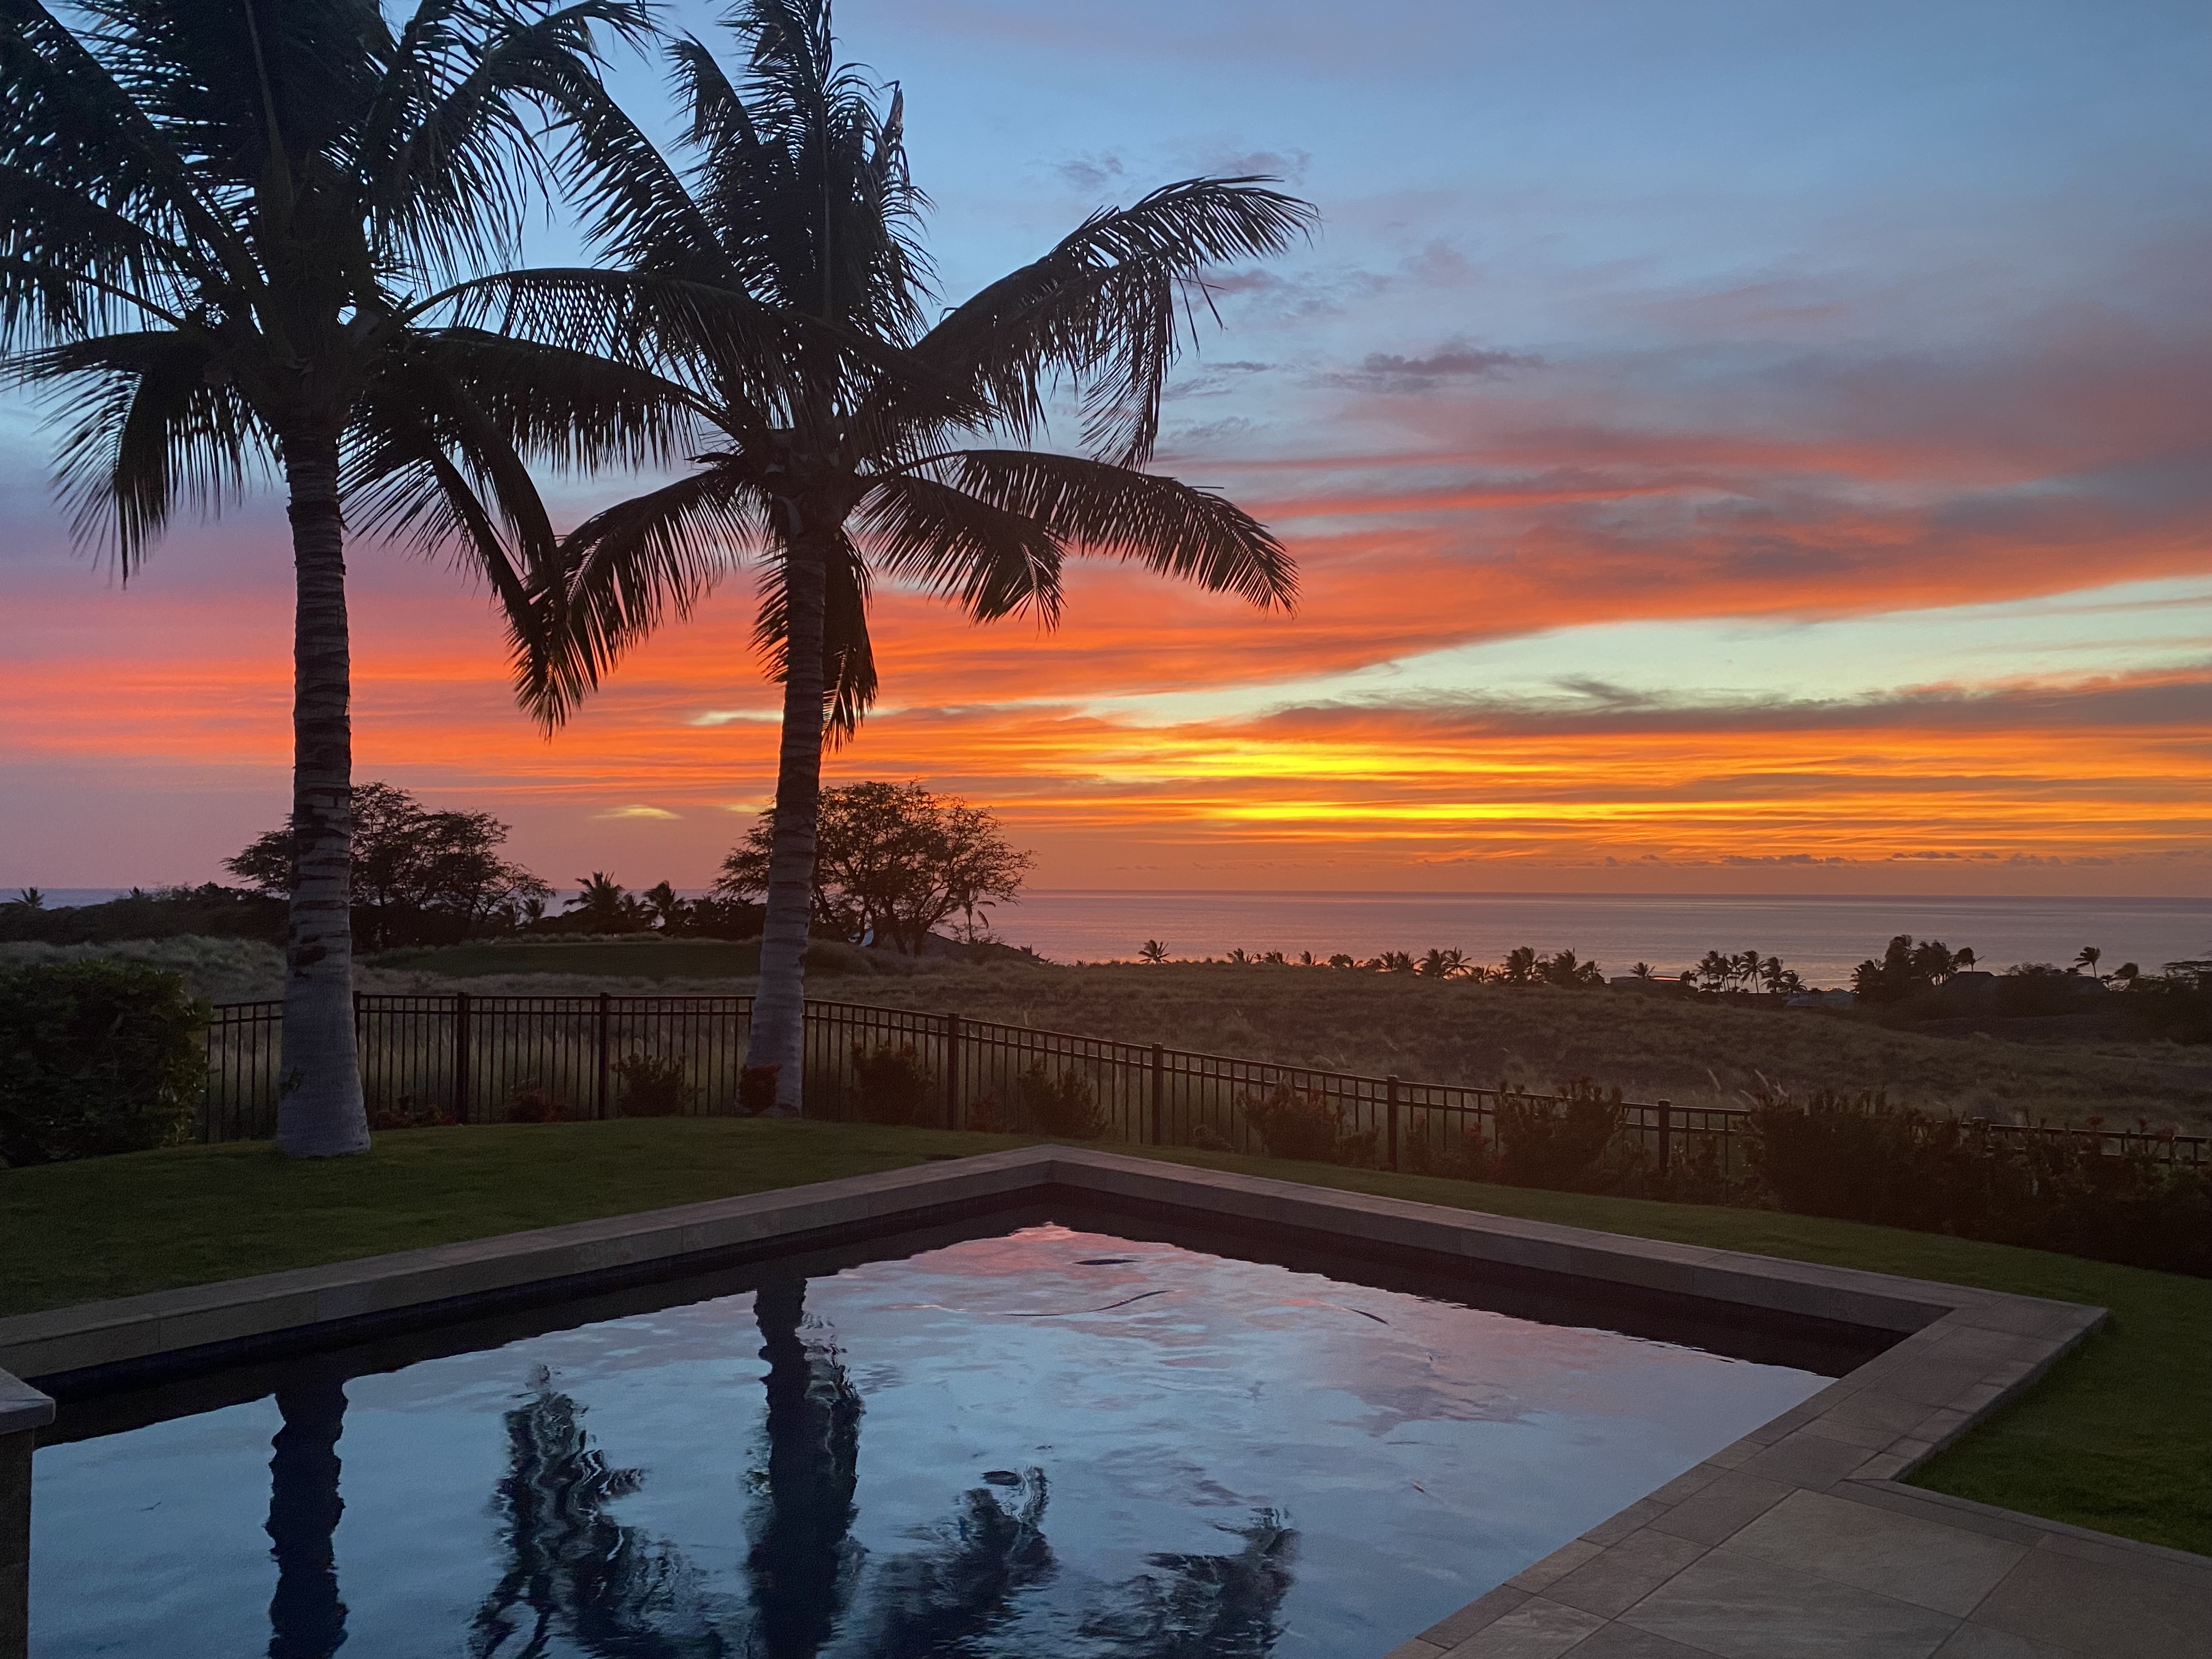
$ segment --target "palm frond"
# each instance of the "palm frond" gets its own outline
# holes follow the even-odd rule
[[[1211,267],[1279,252],[1313,227],[1314,210],[1255,177],[1194,179],[1164,186],[1128,208],[1096,213],[1048,254],[992,284],[947,315],[915,345],[916,356],[955,383],[972,386],[990,403],[994,423],[1025,442],[1039,429],[1050,387],[1064,376],[1080,390],[1085,447],[1122,465],[1149,460],[1158,439],[1160,399],[1167,369],[1176,359],[1188,289]]]
[[[1035,518],[994,504],[951,483],[908,473],[879,479],[857,514],[877,569],[951,599],[975,621],[991,621],[1028,610],[1048,627],[1059,621],[1063,549],[1058,535]]]
[[[212,343],[203,334],[161,331],[108,335],[65,343],[17,358],[8,367],[9,381],[62,392],[67,398],[56,471],[78,539],[112,550],[126,579],[135,572],[181,500],[211,517],[240,495],[250,477],[268,465],[270,440],[235,388],[211,379]]]
[[[1084,458],[1030,451],[970,449],[937,459],[928,469],[958,491],[1006,514],[1035,522],[1073,551],[1117,558],[1215,592],[1234,592],[1261,608],[1291,609],[1296,599],[1297,580],[1293,561],[1267,527],[1221,495],[1169,478]]]
[[[684,617],[743,557],[760,549],[768,538],[764,501],[741,459],[730,454],[698,457],[702,471],[605,510],[571,532],[561,543],[556,577],[537,596],[543,617],[531,636],[515,641],[518,696],[549,730],[564,722],[628,649],[669,619]]]
[[[416,264],[434,274],[446,274],[511,254],[519,242],[528,188],[544,182],[536,127],[524,114],[530,106],[558,122],[572,123],[603,109],[606,102],[598,78],[599,30],[636,43],[651,32],[650,8],[641,0],[574,0],[564,5],[511,0],[426,0],[403,34],[377,110],[362,137],[380,234],[394,236]]]

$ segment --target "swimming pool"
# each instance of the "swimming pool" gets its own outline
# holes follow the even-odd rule
[[[421,1354],[371,1346],[289,1359],[204,1385],[65,1409],[63,1437],[34,1458],[32,1653],[39,1659],[110,1654],[375,1656],[375,1659],[757,1656],[768,1659],[1352,1659],[1379,1654],[1819,1389],[1864,1352],[1824,1362],[1817,1345],[1661,1338],[1621,1312],[1371,1282],[1391,1275],[1202,1249],[1066,1208],[1054,1217],[841,1265],[800,1259],[577,1309],[574,1321]]]

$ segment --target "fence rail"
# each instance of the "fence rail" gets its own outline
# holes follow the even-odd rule
[[[1449,1167],[1471,1138],[1494,1143],[1500,1097],[1549,1101],[1554,1097],[1339,1073],[974,1020],[963,1017],[810,1000],[805,1005],[804,1113],[810,1117],[843,1121],[863,1115],[859,1062],[878,1049],[913,1052],[908,1073],[923,1085],[915,1121],[946,1127],[980,1127],[1010,1109],[1034,1067],[1054,1081],[1073,1073],[1087,1081],[1108,1139],[1259,1152],[1262,1144],[1247,1109],[1282,1089],[1329,1104],[1346,1133],[1373,1133],[1376,1156],[1391,1169]],[[693,1115],[737,1115],[737,1085],[750,1031],[751,997],[501,997],[465,994],[356,997],[356,1032],[366,1094],[374,1116],[436,1115],[463,1122],[496,1122],[531,1116],[605,1118],[641,1110],[658,1078],[658,1109]],[[276,1127],[281,1002],[217,1005],[207,1036],[209,1069],[199,1133],[207,1141],[270,1138]],[[1722,1173],[1741,1172],[1750,1114],[1747,1109],[1676,1106],[1666,1100],[1623,1104],[1623,1128],[1638,1137],[1659,1168],[1709,1155]],[[2009,1139],[2069,1138],[2101,1152],[2143,1154],[2196,1167],[2212,1161],[2212,1137],[1990,1123],[1987,1131]]]

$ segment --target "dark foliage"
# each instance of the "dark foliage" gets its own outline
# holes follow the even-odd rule
[[[994,814],[953,797],[935,794],[915,783],[864,782],[823,791],[819,802],[811,927],[818,935],[854,940],[873,933],[878,942],[907,954],[921,954],[933,931],[956,915],[963,917],[969,937],[978,933],[977,913],[1017,898],[1032,856],[1009,845]],[[715,891],[728,902],[765,895],[775,828],[773,811],[765,813],[725,860]]]
[[[1017,1079],[1015,1091],[1019,1109],[1018,1125],[1024,1132],[1065,1139],[1093,1139],[1103,1135],[1108,1123],[1097,1104],[1091,1079],[1078,1067],[1066,1067],[1054,1074],[1042,1058],[1034,1061]]]
[[[511,1124],[544,1123],[561,1121],[568,1115],[564,1108],[544,1085],[532,1081],[520,1085],[511,1095],[502,1115],[505,1121]]]
[[[209,883],[200,887],[140,890],[101,904],[52,908],[15,902],[0,904],[0,942],[33,941],[61,945],[196,936],[255,939],[282,945],[287,932],[286,906],[282,899]]]
[[[680,1059],[652,1055],[639,1050],[614,1063],[611,1069],[618,1085],[617,1110],[626,1117],[658,1117],[680,1115],[696,1098],[699,1091],[689,1085],[685,1068]]]
[[[1247,1123],[1259,1135],[1270,1157],[1373,1167],[1378,1161],[1379,1129],[1353,1127],[1343,1106],[1315,1091],[1298,1091],[1285,1084],[1278,1085],[1264,1098],[1247,1097],[1241,1105]]]
[[[1783,1210],[2045,1249],[2166,1271],[2212,1274],[2212,1172],[2177,1167],[2140,1150],[2106,1153],[2089,1137],[2012,1136],[1992,1126],[1891,1107],[1878,1092],[1850,1097],[1824,1090],[1800,1103],[1782,1093],[1765,1094],[1754,1107],[1749,1163],[1759,1194]]]
[[[940,1089],[936,1075],[911,1043],[895,1048],[885,1043],[872,1048],[856,1042],[853,1050],[854,1107],[862,1120],[876,1124],[904,1125],[933,1121]]]
[[[355,787],[351,876],[354,935],[364,951],[450,944],[483,932],[511,929],[532,901],[541,901],[551,890],[531,872],[500,856],[510,827],[486,812],[427,810],[409,793],[378,781]],[[225,866],[267,896],[289,896],[293,879],[294,836],[289,828],[266,831]]]
[[[1924,994],[1946,982],[1953,974],[1974,961],[1972,951],[1954,952],[1940,941],[1922,941],[1916,945],[1910,934],[1893,937],[1881,960],[1867,959],[1854,971],[1853,988],[1860,1001],[1875,1006],[1900,1002]]]
[[[368,1107],[368,1121],[372,1131],[380,1131],[455,1126],[458,1121],[453,1115],[436,1106],[418,1103],[404,1094],[392,1100],[373,1103]]]
[[[1622,1095],[1618,1087],[1607,1094],[1585,1079],[1577,1079],[1555,1098],[1527,1095],[1500,1089],[1497,1117],[1496,1178],[1509,1184],[1575,1191],[1600,1189],[1605,1183],[1601,1166],[1622,1121]]]
[[[198,1107],[204,1071],[204,1036],[208,1006],[187,996],[181,976],[138,963],[97,960],[0,969],[0,1164],[22,1165],[146,1149],[175,1143],[185,1135]]]

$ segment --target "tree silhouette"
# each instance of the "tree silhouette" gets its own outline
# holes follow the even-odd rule
[[[127,578],[180,507],[219,507],[268,472],[283,477],[295,568],[292,840],[277,1141],[285,1152],[320,1157],[365,1150],[368,1141],[355,1037],[349,893],[352,747],[345,526],[391,527],[482,564],[517,627],[529,629],[526,584],[495,526],[549,557],[552,542],[514,447],[562,448],[581,433],[610,434],[615,452],[644,455],[659,429],[617,366],[435,323],[441,309],[515,246],[544,165],[540,134],[563,125],[597,75],[597,28],[639,36],[649,9],[635,0],[426,0],[396,29],[378,0],[91,0],[60,13],[38,0],[0,6],[0,343],[9,378],[52,392],[64,416],[58,473],[81,537],[109,546]]]
[[[636,1528],[618,1523],[604,1512],[608,1503],[638,1491],[646,1478],[642,1470],[610,1468],[583,1429],[581,1408],[541,1372],[527,1401],[505,1414],[509,1464],[495,1494],[508,1560],[501,1578],[472,1620],[468,1648],[471,1659],[538,1659],[559,1636],[596,1659],[724,1659],[734,1650],[714,1625],[696,1571],[675,1548],[653,1543]]]
[[[344,1507],[339,1491],[341,1461],[337,1452],[347,1404],[343,1376],[325,1362],[309,1359],[275,1397],[284,1423],[272,1442],[270,1504],[266,1526],[279,1578],[268,1610],[271,1630],[268,1659],[328,1659],[346,1640],[346,1607],[339,1597],[332,1540]]]
[[[927,324],[929,293],[902,135],[902,104],[836,59],[827,0],[742,0],[727,15],[746,62],[737,80],[696,40],[672,47],[695,164],[680,169],[610,107],[584,130],[594,157],[624,185],[596,228],[607,253],[656,296],[680,289],[683,304],[654,302],[652,349],[639,353],[626,315],[611,320],[600,274],[562,304],[542,295],[515,313],[518,325],[568,343],[608,340],[664,375],[701,430],[696,471],[597,514],[563,539],[561,584],[542,595],[546,624],[522,639],[525,696],[548,725],[559,723],[629,647],[700,601],[740,556],[762,568],[754,641],[784,692],[771,864],[747,1069],[771,1078],[780,1112],[802,1103],[803,991],[823,742],[852,731],[878,692],[867,616],[871,586],[888,578],[945,598],[980,622],[1026,613],[1048,626],[1059,618],[1066,556],[1099,554],[1268,607],[1287,607],[1296,586],[1291,559],[1267,529],[1223,497],[1144,471],[1156,447],[1164,385],[1205,270],[1279,251],[1311,224],[1311,209],[1249,178],[1188,179],[1091,217],[1047,254]],[[1054,386],[1072,384],[1083,404],[1084,457],[1023,447],[1039,433]]]
[[[851,1593],[860,1553],[848,1535],[854,1519],[861,1401],[831,1347],[803,1337],[805,1279],[796,1273],[774,1275],[756,1291],[756,1316],[763,1340],[760,1355],[767,1362],[766,1474],[747,1525],[751,1542],[746,1563],[755,1613],[754,1650],[761,1659],[811,1659],[834,1632]]]
[[[1120,1588],[1112,1602],[1096,1607],[1085,1622],[1085,1633],[1104,1638],[1107,1652],[1134,1659],[1266,1659],[1282,1633],[1281,1605],[1294,1581],[1291,1568],[1297,1537],[1277,1512],[1261,1510],[1241,1528],[1226,1529],[1243,1540],[1241,1549],[1227,1553],[1159,1553],[1146,1559],[1158,1575],[1143,1575]]]

